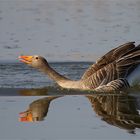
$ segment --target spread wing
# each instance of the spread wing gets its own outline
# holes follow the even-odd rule
[[[85,72],[81,79],[82,79],[85,85],[86,86],[90,88],[91,89],[99,87],[97,86],[105,85],[114,80],[120,78],[126,78],[128,74],[132,72],[140,61],[140,46],[136,47],[135,48],[134,42],[131,42],[124,44],[112,50],[103,56]]]

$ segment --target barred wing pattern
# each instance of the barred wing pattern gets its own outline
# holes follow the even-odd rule
[[[86,70],[86,71],[82,77],[82,79],[86,79],[87,78],[98,71],[98,70],[102,68],[108,64],[111,63],[125,54],[129,52],[135,48],[135,47],[134,43],[136,42],[130,42],[126,43],[110,51],[99,59],[98,59],[96,63],[91,66],[90,67],[90,68]]]
[[[83,80],[84,85],[88,88],[91,89],[95,89],[104,85],[106,85],[112,81],[116,80],[117,79],[122,78],[126,80],[125,78],[135,69],[140,62],[140,46],[135,47],[134,42],[129,42],[116,48],[112,50],[102,57],[86,71],[81,80]],[[120,83],[121,85],[122,81],[116,81]],[[125,85],[125,84],[126,83],[122,84]]]
[[[131,87],[130,86],[127,80],[122,78],[118,79],[117,79],[110,82],[106,85],[100,86],[94,90],[97,92],[110,92],[124,89]]]
[[[134,133],[134,132],[136,128],[140,128],[140,116],[138,106],[138,101],[135,97],[126,95],[127,94],[107,94],[109,95],[101,94],[96,94],[92,95],[86,96],[90,102],[93,109],[96,113],[97,115],[101,116],[102,120],[105,121],[110,124],[123,129],[128,130],[128,132]]]

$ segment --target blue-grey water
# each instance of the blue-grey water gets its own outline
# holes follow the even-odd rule
[[[1,61],[0,66],[0,88],[37,88],[49,86],[56,86],[54,81],[50,80],[46,75],[42,73],[37,70],[30,67],[22,63],[15,62],[8,62],[2,63]],[[52,62],[54,63],[50,63],[50,66],[54,68],[55,70],[72,79],[79,80],[82,75],[84,72],[92,63],[88,62]]]
[[[15,60],[16,57],[22,54],[37,54],[45,56],[49,61],[94,61],[100,56],[111,49],[123,43],[130,41],[136,41],[136,45],[140,43],[139,31],[140,29],[140,1],[138,0],[72,0],[0,0],[0,60]]]
[[[128,41],[136,41],[136,45],[140,43],[140,0],[55,0],[0,0],[0,140],[56,140],[60,139],[65,140],[69,139],[74,140],[93,140],[102,139],[113,140],[120,139],[135,140],[140,139],[140,88],[138,87],[127,91],[121,94],[99,94],[80,91],[62,89],[56,85],[54,81],[50,80],[46,75],[17,61],[18,56],[22,54],[27,55],[38,54],[45,57],[54,69],[64,75],[72,79],[79,79],[87,68],[101,56],[108,51]]]
[[[50,80],[46,75],[22,63],[16,62],[1,62],[0,65],[0,132],[0,140],[11,140],[15,139],[26,140],[31,140],[35,139],[39,140],[46,139],[50,139],[54,140],[61,139],[84,139],[88,140],[93,139],[138,139],[140,138],[140,97],[139,88],[135,90],[127,91],[123,93],[111,93],[113,94],[105,93],[107,94],[83,91],[67,90],[62,89],[57,86],[54,81]],[[49,64],[57,71],[72,79],[79,79],[84,72],[92,63],[90,62],[54,62]],[[32,118],[28,117],[31,112]]]

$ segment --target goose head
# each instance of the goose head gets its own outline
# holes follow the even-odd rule
[[[24,56],[26,55],[22,56],[19,56],[19,60],[24,63],[27,64],[32,67],[39,69],[47,66],[48,64],[47,60],[43,57],[38,55],[28,56]]]

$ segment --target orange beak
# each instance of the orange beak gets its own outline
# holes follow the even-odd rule
[[[19,113],[20,118],[19,119],[20,122],[33,122],[33,117],[31,112],[27,111]]]
[[[30,64],[32,61],[33,56],[20,56],[18,57],[20,61],[26,63],[26,64]]]

